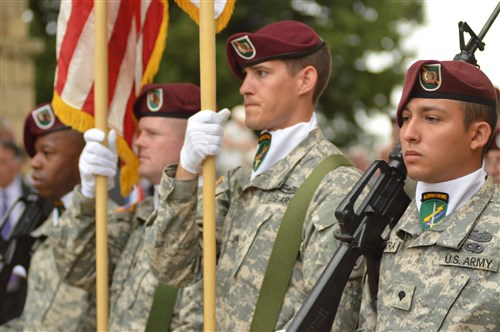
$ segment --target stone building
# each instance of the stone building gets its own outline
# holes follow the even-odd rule
[[[2,0],[0,3],[0,116],[13,124],[16,142],[22,144],[22,135],[23,121],[26,113],[30,111],[35,105],[36,100],[35,89],[35,65],[33,60],[35,56],[44,51],[44,45],[42,40],[33,38],[29,36],[29,24],[23,20],[23,14],[29,9],[29,2],[26,0]]]

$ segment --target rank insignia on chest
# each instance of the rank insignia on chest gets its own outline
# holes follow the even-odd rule
[[[472,230],[468,238],[474,241],[481,242],[489,242],[492,240],[493,236],[493,234],[486,231],[482,232],[476,230]]]
[[[420,223],[424,230],[428,230],[435,225],[446,216],[447,208],[449,197],[447,193],[433,192],[427,192],[422,194],[421,204],[420,211]]]
[[[265,158],[270,148],[272,135],[270,133],[266,132],[260,135],[258,148],[254,159],[253,168],[255,172],[259,167]]]

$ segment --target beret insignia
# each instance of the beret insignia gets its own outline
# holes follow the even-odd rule
[[[256,55],[256,50],[254,46],[247,35],[245,35],[230,42],[238,55],[242,58],[248,60],[253,59]]]
[[[157,88],[151,90],[147,92],[147,105],[148,109],[152,112],[156,112],[160,110],[162,108],[163,102],[163,91],[161,88]]]
[[[54,124],[55,122],[55,116],[52,111],[48,104],[44,106],[34,111],[33,110],[32,115],[35,123],[38,128],[43,129],[47,129],[51,128]]]
[[[434,91],[438,90],[441,85],[442,80],[441,69],[441,64],[426,64],[422,66],[421,71],[419,78],[421,87],[427,91]]]

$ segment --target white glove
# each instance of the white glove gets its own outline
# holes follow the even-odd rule
[[[180,154],[180,165],[187,171],[193,174],[197,174],[201,171],[202,162],[209,156],[215,156],[219,154],[221,150],[223,138],[223,125],[230,115],[230,110],[226,108],[216,113],[210,110],[202,110],[189,118],[186,131],[184,144]]]
[[[100,143],[104,141],[105,136],[104,132],[93,127],[85,132],[84,137],[86,144],[80,156],[79,162],[79,166],[81,181],[82,194],[86,197],[91,198],[95,197],[96,175],[100,175],[108,177],[107,182],[107,189],[109,190],[114,187],[114,177],[116,173],[118,157],[116,151],[116,132],[112,129],[108,134],[108,148]]]

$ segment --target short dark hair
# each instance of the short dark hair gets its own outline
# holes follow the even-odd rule
[[[460,108],[463,114],[464,122],[464,128],[467,130],[472,123],[482,121],[487,122],[491,129],[491,134],[488,141],[484,148],[485,149],[487,148],[493,136],[496,126],[497,120],[497,116],[496,107],[480,104],[462,101],[460,101]]]
[[[313,94],[313,104],[316,105],[320,97],[323,93],[327,86],[331,75],[332,59],[330,50],[326,42],[319,50],[311,54],[301,58],[291,59],[283,59],[283,60],[287,66],[289,73],[293,76],[299,72],[299,71],[308,66],[313,66],[316,70],[318,74],[318,78],[316,84]]]

